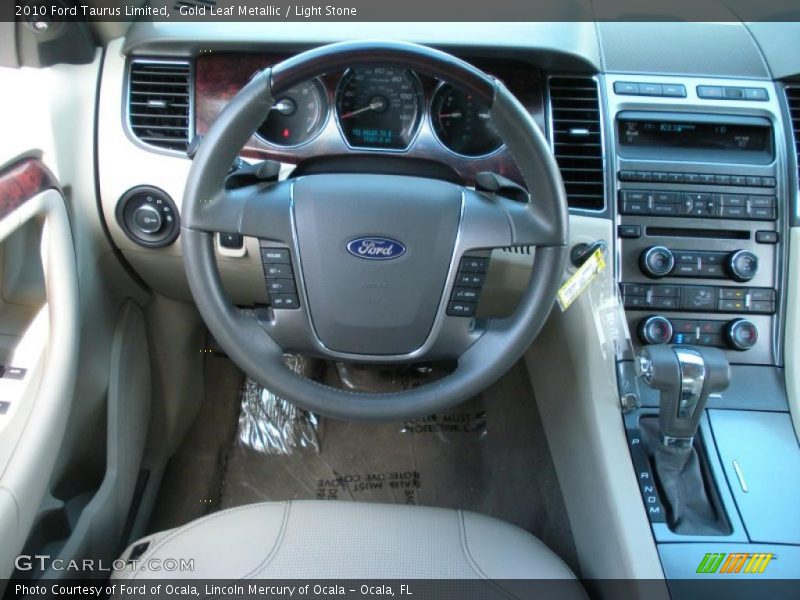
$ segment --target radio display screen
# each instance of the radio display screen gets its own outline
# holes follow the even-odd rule
[[[618,123],[618,131],[619,141],[622,146],[644,148],[661,148],[724,151],[767,152],[771,146],[770,128],[764,125],[681,121],[669,120],[631,119],[619,118]]]

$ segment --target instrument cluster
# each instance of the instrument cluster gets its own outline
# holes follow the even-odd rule
[[[488,106],[464,90],[445,82],[438,82],[427,100],[421,78],[411,69],[390,65],[352,66],[341,75],[331,96],[321,79],[313,79],[292,87],[278,97],[257,134],[263,142],[281,148],[294,148],[311,142],[325,129],[329,119],[333,118],[344,141],[350,149],[360,150],[400,152],[408,150],[413,144],[426,117],[434,136],[442,146],[454,154],[466,158],[476,158],[493,154],[502,148],[503,144],[492,124]]]

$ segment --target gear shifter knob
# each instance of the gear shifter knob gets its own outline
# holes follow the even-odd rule
[[[693,438],[697,431],[700,419],[709,396],[727,389],[730,382],[730,365],[720,349],[708,347],[699,347],[655,345],[645,347],[639,359],[640,374],[647,385],[660,391],[660,441],[666,446],[680,448],[691,448]]]

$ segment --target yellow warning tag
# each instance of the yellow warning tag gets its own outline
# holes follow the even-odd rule
[[[560,288],[557,295],[557,301],[562,311],[566,311],[568,307],[572,304],[589,285],[594,279],[598,273],[605,269],[606,265],[603,255],[602,249],[598,248],[583,264]]]

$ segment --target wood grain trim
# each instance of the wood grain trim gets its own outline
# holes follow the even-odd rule
[[[39,158],[25,158],[0,170],[0,219],[5,217],[28,200],[45,190],[59,187],[55,177]]]

